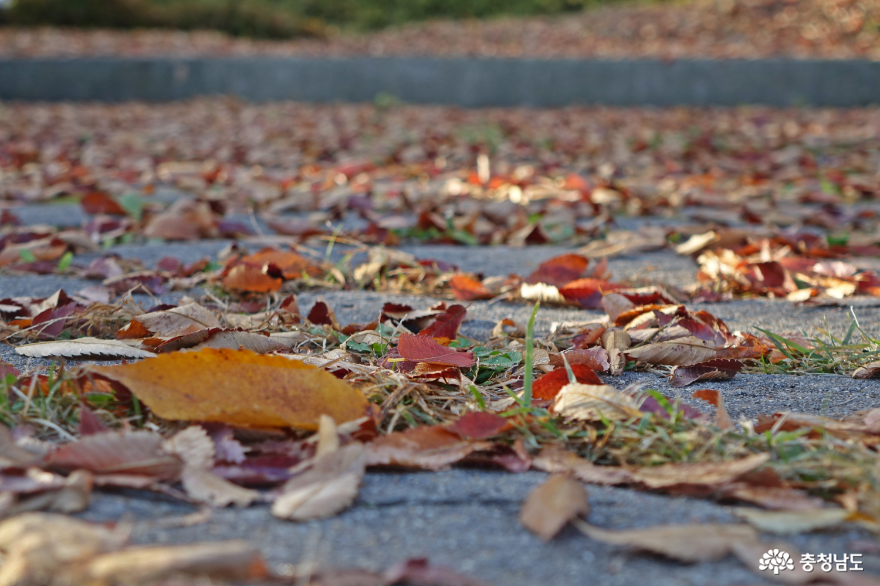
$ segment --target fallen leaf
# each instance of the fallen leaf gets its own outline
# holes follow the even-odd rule
[[[251,292],[266,293],[280,290],[283,283],[282,279],[265,274],[261,268],[253,265],[243,264],[239,264],[232,267],[222,279],[223,286],[229,289]]]
[[[632,470],[634,480],[643,484],[648,488],[659,489],[685,494],[705,494],[724,484],[734,481],[747,473],[757,469],[770,459],[770,454],[754,454],[741,459],[722,462],[690,463],[676,463],[666,464],[654,467],[640,467]]]
[[[606,372],[610,367],[607,352],[602,348],[591,348],[587,349],[574,349],[568,350],[560,354],[554,354],[550,356],[549,364],[557,367],[564,366],[566,361],[572,368],[576,365],[580,364],[588,367],[592,370],[598,372]]]
[[[641,529],[620,530],[612,531],[594,526],[575,518],[572,523],[587,536],[595,540],[615,545],[622,545],[656,554],[687,563],[706,562],[722,559],[733,552],[733,544],[741,542],[757,542],[758,534],[753,528],[745,524],[726,525],[722,524],[664,525]]]
[[[554,399],[562,388],[570,382],[567,370],[563,367],[544,374],[533,381],[532,394],[533,392],[533,399],[548,400]],[[591,385],[599,385],[603,384],[601,380],[591,368],[583,364],[576,364],[569,366],[575,376],[576,382]]]
[[[80,203],[86,213],[91,215],[98,214],[104,214],[122,216],[126,216],[127,212],[119,203],[108,194],[103,192],[90,192],[81,198]]]
[[[231,505],[238,507],[247,507],[261,496],[259,492],[237,486],[206,469],[188,465],[183,471],[180,478],[183,488],[190,497],[197,501],[221,508]]]
[[[431,338],[405,333],[401,333],[397,349],[401,357],[411,362],[423,362],[465,368],[473,366],[475,362],[473,354],[468,352],[459,352],[455,350],[441,345]]]
[[[196,303],[190,303],[171,309],[148,313],[132,318],[154,335],[170,338],[203,330],[222,327],[214,313]]]
[[[445,312],[438,315],[433,323],[420,331],[418,335],[425,336],[429,336],[435,339],[441,340],[456,340],[460,327],[466,316],[467,312],[466,308],[460,305],[451,305]]]
[[[384,584],[411,584],[415,586],[489,586],[487,583],[464,576],[445,566],[430,565],[427,559],[412,559],[387,569],[383,574]]]
[[[267,573],[258,549],[243,540],[232,540],[201,543],[140,547],[98,555],[82,569],[83,583],[104,584],[143,584],[160,583],[173,577],[185,580],[186,576],[199,577],[213,577],[224,580],[247,582],[255,578],[264,578]]]
[[[525,278],[525,282],[533,285],[538,283],[542,283],[557,287],[561,287],[581,277],[589,264],[589,259],[580,255],[574,254],[565,254],[553,258],[540,264],[536,270]]]
[[[151,359],[132,364],[91,367],[92,371],[126,386],[159,417],[175,420],[211,421],[246,427],[291,427],[303,429],[317,429],[320,416],[325,413],[341,423],[365,416],[368,402],[358,390],[324,370],[279,356],[259,355],[246,350],[205,349],[197,352],[163,354]]]
[[[207,348],[222,349],[247,350],[260,354],[265,354],[287,349],[287,345],[264,334],[235,330],[212,329],[210,330],[203,330],[171,339],[156,347],[157,353],[166,353],[180,350],[185,352],[198,351]]]
[[[157,433],[145,431],[134,431],[130,432],[110,432],[91,435],[63,445],[46,458],[47,464],[52,467],[67,470],[86,469],[97,475],[108,474],[118,474],[142,476],[160,480],[171,480],[178,476],[182,468],[182,461],[174,455],[165,453],[162,449],[163,438]]]
[[[692,365],[704,362],[715,356],[715,344],[691,336],[670,341],[644,345],[627,351],[627,355],[632,359],[651,364],[676,365]]]
[[[716,417],[716,425],[722,429],[732,429],[734,426],[726,409],[724,402],[723,397],[719,391],[711,389],[703,389],[691,393],[693,398],[701,399],[713,405],[717,408]]]
[[[610,385],[599,385],[575,383],[569,383],[560,390],[553,407],[553,411],[565,417],[589,421],[601,421],[603,417],[609,420],[623,420],[641,416],[638,406],[631,396],[625,395]]]
[[[396,432],[379,438],[367,445],[366,466],[392,466],[438,470],[457,462],[474,451],[491,449],[492,443],[464,439],[441,426],[421,426],[402,432]]]
[[[851,513],[843,508],[829,508],[798,511],[764,511],[759,509],[743,508],[738,508],[733,512],[760,531],[780,535],[802,533],[836,526],[847,520]]]
[[[495,414],[486,412],[475,412],[471,411],[466,413],[454,422],[450,424],[446,425],[446,429],[464,439],[469,439],[476,440],[487,439],[512,428],[511,423],[506,419]]]
[[[265,272],[264,266],[273,265],[279,269],[285,279],[293,279],[302,277],[304,273],[314,277],[320,274],[320,269],[303,256],[291,251],[285,251],[267,247],[253,254],[241,258],[239,262],[244,264],[253,265],[260,268]]]
[[[494,296],[493,292],[488,289],[478,281],[465,275],[460,274],[456,274],[449,280],[449,285],[454,296],[458,299],[464,301],[469,301],[486,299],[490,299]]]
[[[631,301],[622,295],[615,293],[608,293],[602,297],[601,304],[608,316],[611,323],[614,323],[620,315],[627,311],[634,309],[637,306]]]
[[[208,469],[214,467],[215,451],[214,442],[203,427],[196,425],[192,425],[178,432],[163,443],[163,450],[167,453],[176,455],[183,461],[186,466],[195,468]]]
[[[116,340],[105,340],[89,337],[72,340],[67,340],[32,343],[14,348],[17,354],[32,357],[50,357],[85,358],[99,356],[109,359],[116,358],[145,358],[156,357],[155,353],[137,348]]]
[[[670,386],[675,387],[682,387],[701,380],[727,380],[731,379],[742,369],[743,365],[742,361],[717,358],[689,366],[676,366],[672,371]]]
[[[533,467],[549,473],[570,473],[576,478],[588,484],[609,485],[616,485],[633,483],[633,476],[630,470],[615,466],[603,466],[597,465],[567,450],[560,448],[551,447],[543,449],[533,460]]]
[[[549,541],[572,519],[580,515],[587,515],[589,511],[587,493],[582,484],[563,474],[555,474],[529,494],[520,511],[519,520],[528,529],[545,541]]]
[[[287,520],[304,521],[331,516],[346,508],[354,501],[364,474],[366,461],[364,446],[359,442],[354,442],[318,458],[312,467],[304,473],[289,480],[282,488],[272,507],[272,515]]]
[[[880,377],[880,361],[879,361],[866,364],[856,369],[852,374],[852,378],[857,379],[866,379]]]

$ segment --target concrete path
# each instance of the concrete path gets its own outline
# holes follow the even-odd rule
[[[565,586],[634,584],[648,579],[656,585],[766,584],[732,557],[717,563],[686,565],[634,554],[589,539],[570,528],[548,545],[541,542],[518,524],[517,515],[523,499],[545,476],[541,473],[512,474],[478,469],[457,469],[436,473],[369,473],[355,506],[335,518],[301,525],[273,519],[266,506],[214,512],[206,523],[172,529],[161,528],[157,521],[195,512],[190,506],[151,494],[134,492],[99,493],[83,518],[113,522],[128,514],[137,520],[132,538],[135,543],[177,543],[242,537],[257,544],[273,565],[316,561],[327,566],[379,569],[411,557],[425,557],[496,585],[527,586],[543,583]],[[880,381],[858,381],[842,376],[740,375],[730,381],[703,385],[720,390],[734,419],[783,410],[839,416],[880,405]],[[608,528],[645,527],[665,523],[736,522],[731,508],[713,502],[590,486],[590,522]],[[694,305],[724,319],[731,329],[751,331],[758,325],[778,332],[806,330],[827,324],[833,332],[844,332],[849,323],[847,308],[804,308],[785,301],[760,300]],[[539,263],[566,250],[558,247],[532,247],[523,249],[408,246],[403,249],[418,256],[454,262],[466,270],[495,274],[528,274]],[[423,309],[437,301],[429,298],[368,292],[306,293],[299,296],[304,310],[320,297],[327,299],[342,323],[370,321],[386,301],[404,302]],[[696,267],[691,260],[664,252],[613,259],[608,266],[618,280],[638,276],[681,285],[693,279]],[[134,245],[118,246],[110,252],[142,260],[148,267],[164,256],[175,256],[188,263],[218,253],[228,241],[203,241],[190,244]],[[794,536],[788,540],[805,553],[856,553],[871,536],[863,530],[850,529]],[[70,293],[95,282],[56,276],[3,276],[0,280],[0,297],[49,295],[61,287]],[[530,308],[522,304],[474,302],[461,333],[475,339],[486,339],[498,319],[510,316],[525,322]],[[537,322],[538,332],[548,332],[554,322],[581,321],[600,315],[595,311],[550,307],[541,309]],[[604,377],[618,388],[636,380],[648,380],[651,386],[672,397],[678,394],[662,377],[650,373],[626,373],[622,378]],[[880,334],[880,308],[865,308],[857,311],[862,326],[871,334]],[[17,356],[9,346],[0,346],[0,357],[24,369],[39,362]],[[865,569],[880,576],[880,554],[864,553]],[[43,222],[71,217],[55,208],[40,218]],[[165,295],[166,301],[181,297],[182,292]]]

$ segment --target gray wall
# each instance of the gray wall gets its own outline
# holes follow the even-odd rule
[[[743,104],[841,106],[858,106],[880,103],[880,62],[776,59],[715,61],[711,60],[572,60],[389,58],[310,59],[257,57],[253,58],[36,59],[32,60],[0,59],[0,100],[73,100],[121,101],[126,100],[167,101],[203,95],[230,94],[252,101],[289,100],[320,102],[364,102],[384,93],[410,103],[448,104],[469,107],[496,106],[563,106],[573,104],[644,105],[738,105]]]

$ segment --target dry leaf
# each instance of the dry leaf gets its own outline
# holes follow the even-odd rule
[[[326,413],[341,423],[365,416],[368,403],[358,390],[324,370],[279,356],[259,355],[246,350],[206,349],[196,352],[163,354],[155,358],[132,364],[92,367],[92,371],[126,386],[157,415],[167,419],[221,422],[244,427],[290,427],[316,430],[320,416]]]
[[[145,431],[109,432],[90,435],[62,446],[46,458],[48,465],[65,470],[87,469],[97,475],[110,474],[118,474],[144,476],[154,479],[168,480],[176,478],[182,469],[182,462],[178,457],[165,453],[162,449],[163,438],[157,433]]]
[[[790,534],[801,533],[836,526],[847,520],[851,513],[845,509],[839,508],[816,509],[797,511],[764,511],[759,509],[743,508],[736,508],[735,513],[760,531],[776,534]]]
[[[563,367],[544,374],[533,381],[532,393],[533,399],[546,400],[555,399],[561,389],[570,383],[567,370]],[[569,365],[575,377],[576,382],[584,384],[601,385],[602,382],[592,369],[583,364]]]
[[[490,449],[493,444],[483,441],[466,440],[440,426],[421,426],[402,432],[396,432],[380,438],[367,445],[367,466],[396,466],[437,470],[459,461],[474,451]]]
[[[317,459],[311,469],[287,482],[282,488],[272,507],[272,514],[279,518],[296,521],[303,521],[331,516],[348,507],[354,500],[365,471],[365,451],[362,443],[354,442]]]
[[[181,474],[181,482],[187,494],[195,500],[222,508],[231,504],[237,507],[245,507],[260,498],[260,493],[254,490],[247,489],[237,486],[206,469],[188,465]]]
[[[880,360],[875,362],[872,362],[858,368],[852,373],[852,378],[857,379],[865,379],[874,378],[880,376]]]
[[[580,515],[587,515],[589,511],[587,493],[582,484],[563,474],[557,474],[552,476],[544,483],[532,491],[528,496],[520,512],[519,521],[528,529],[545,541],[549,541],[572,519]]]
[[[564,449],[552,447],[543,449],[533,460],[533,468],[551,473],[557,473],[561,472],[570,473],[576,478],[587,484],[612,485],[628,484],[633,482],[633,476],[630,470],[614,466],[599,466]]]
[[[184,349],[183,351],[198,351],[204,348],[220,348],[249,350],[258,354],[263,354],[285,350],[289,346],[264,334],[232,330],[209,330],[207,337],[194,345]],[[164,344],[158,348],[161,353],[164,349]]]
[[[14,348],[17,354],[32,357],[51,357],[82,358],[100,356],[107,358],[143,358],[156,357],[155,353],[136,348],[116,340],[103,340],[91,337],[87,337],[74,340],[39,342]]]
[[[191,303],[168,310],[152,312],[132,318],[155,335],[170,338],[203,330],[222,327],[214,313],[196,303]]]
[[[711,360],[690,366],[676,366],[672,371],[670,386],[675,387],[683,387],[700,380],[727,380],[732,379],[742,368],[744,364],[740,361],[736,360],[716,359]]]
[[[164,443],[163,448],[166,453],[177,455],[187,467],[192,467],[204,469],[209,469],[214,466],[215,450],[214,443],[205,429],[197,425],[193,425],[177,433]]]
[[[611,420],[623,420],[642,415],[632,397],[623,394],[610,385],[595,385],[575,383],[570,383],[562,388],[557,395],[553,410],[563,416],[586,421],[601,421],[602,417]]]
[[[723,397],[719,391],[711,389],[704,389],[693,392],[691,397],[704,400],[717,407],[716,416],[716,425],[722,429],[732,429],[734,425],[728,413],[724,402]]]
[[[692,365],[707,361],[716,356],[715,345],[710,342],[691,336],[668,341],[650,344],[628,350],[627,355],[632,359],[651,364],[676,365]]]
[[[83,568],[82,573],[85,583],[109,584],[152,584],[171,577],[196,576],[212,576],[224,580],[247,582],[247,578],[262,578],[266,573],[259,550],[244,540],[132,548],[122,551],[103,554],[95,557]]]
[[[333,418],[326,415],[321,415],[319,422],[319,427],[317,435],[317,445],[315,455],[316,459],[340,450],[340,441],[338,429]]]
[[[641,483],[650,488],[693,494],[709,492],[719,486],[733,481],[747,473],[757,469],[770,459],[770,454],[754,454],[744,458],[723,462],[668,464],[652,467],[637,468],[632,471],[634,480]]]
[[[667,525],[648,528],[612,531],[593,526],[574,518],[572,524],[592,539],[615,545],[623,545],[661,555],[687,563],[715,561],[725,557],[733,552],[733,544],[741,542],[751,543],[757,541],[757,533],[751,526],[744,524],[727,525],[721,524]]]

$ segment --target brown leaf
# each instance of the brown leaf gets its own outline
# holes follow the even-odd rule
[[[441,345],[431,338],[405,333],[401,333],[397,349],[401,357],[407,360],[415,362],[423,362],[465,368],[473,366],[475,362],[473,354],[468,352],[459,352],[455,350]]]
[[[272,514],[279,518],[296,521],[303,521],[331,516],[348,507],[354,500],[365,471],[365,451],[362,443],[354,442],[316,459],[313,467],[304,473],[289,480],[282,488],[272,507]]]
[[[426,559],[412,559],[387,569],[383,574],[385,584],[411,584],[415,586],[489,586],[484,582],[466,577],[445,566],[430,565]]]
[[[303,429],[317,429],[320,416],[327,413],[340,423],[360,418],[367,413],[367,401],[358,390],[324,370],[279,356],[261,355],[245,350],[206,349],[196,352],[164,354],[138,363],[110,366],[92,366],[92,371],[124,385],[159,416],[167,419],[221,422],[244,427],[293,427]]]
[[[121,205],[107,193],[97,191],[88,193],[81,198],[80,203],[86,213],[91,215],[98,214],[104,214],[121,216],[125,216],[128,214]]]
[[[238,349],[249,350],[258,354],[265,354],[287,349],[288,346],[264,334],[235,330],[225,330],[217,328],[208,330],[203,330],[175,338],[163,343],[156,347],[157,353],[164,353],[176,351],[198,351],[205,348],[211,348],[218,349],[222,348],[240,350]]]
[[[857,379],[866,379],[880,377],[880,361],[876,361],[864,365],[856,369],[852,374],[852,378]]]
[[[152,312],[133,318],[133,320],[138,322],[151,333],[158,336],[171,338],[203,330],[222,327],[214,313],[196,303],[191,303],[168,310]]]
[[[613,466],[599,466],[569,451],[559,448],[545,448],[533,459],[533,467],[550,473],[570,473],[576,478],[588,484],[611,485],[629,484],[633,482],[632,472],[624,468]]]
[[[119,474],[145,476],[160,480],[168,480],[176,478],[182,469],[181,459],[162,450],[162,437],[156,433],[145,431],[132,432],[110,432],[90,435],[64,445],[47,457],[47,463],[53,467],[65,470],[86,469],[98,475],[105,474]]]
[[[107,584],[147,584],[156,583],[168,578],[192,576],[213,577],[224,580],[247,582],[249,578],[263,578],[267,574],[259,550],[244,540],[235,540],[165,546],[140,547],[99,555],[90,561],[82,571],[84,583]]]
[[[636,403],[631,397],[620,392],[610,385],[595,385],[575,383],[570,383],[560,390],[553,407],[553,411],[565,417],[589,421],[601,421],[603,417],[610,420],[624,420],[642,415]]]
[[[755,454],[736,460],[721,462],[670,464],[666,464],[654,467],[640,467],[632,470],[634,480],[643,484],[648,488],[661,489],[672,492],[688,494],[703,494],[709,492],[722,485],[736,480],[743,475],[760,467],[770,459],[770,454]]]
[[[670,341],[646,345],[628,350],[627,355],[632,359],[651,364],[676,365],[692,365],[707,361],[715,356],[715,344],[691,336]]]
[[[716,358],[705,362],[689,366],[676,366],[672,371],[672,376],[670,382],[670,386],[675,387],[682,387],[701,380],[727,380],[731,379],[742,369],[743,365],[741,361]]]
[[[566,360],[571,367],[578,364],[584,365],[597,372],[604,372],[608,370],[610,366],[607,352],[602,348],[590,348],[588,349],[574,349],[566,351],[560,354],[554,354],[550,356],[550,364],[558,367],[563,366]]]
[[[545,541],[549,541],[572,519],[580,515],[587,515],[589,511],[587,493],[582,484],[563,474],[555,474],[529,494],[520,512],[519,521],[528,529]]]
[[[195,500],[216,507],[222,508],[232,504],[239,508],[248,506],[260,497],[260,493],[254,490],[247,489],[237,486],[206,469],[194,466],[186,466],[181,475],[181,482],[186,493]]]
[[[292,279],[301,278],[304,273],[315,277],[322,271],[316,266],[303,256],[291,251],[285,251],[268,247],[253,254],[241,258],[238,262],[258,267],[265,272],[264,267],[272,264],[280,270],[284,279]]]
[[[627,311],[634,309],[637,306],[631,301],[622,295],[615,293],[608,293],[602,297],[601,304],[608,316],[611,323],[613,323],[617,320],[618,316]]]
[[[757,542],[758,534],[751,526],[743,524],[666,525],[647,528],[611,531],[590,525],[575,518],[573,524],[586,535],[592,539],[615,545],[623,545],[661,555],[680,561],[689,563],[715,561],[723,558],[732,553],[734,544],[743,542],[748,543]]]
[[[474,451],[490,449],[493,445],[488,442],[463,439],[441,426],[422,426],[402,432],[396,432],[379,438],[367,445],[367,466],[392,466],[438,470],[457,462]]]

